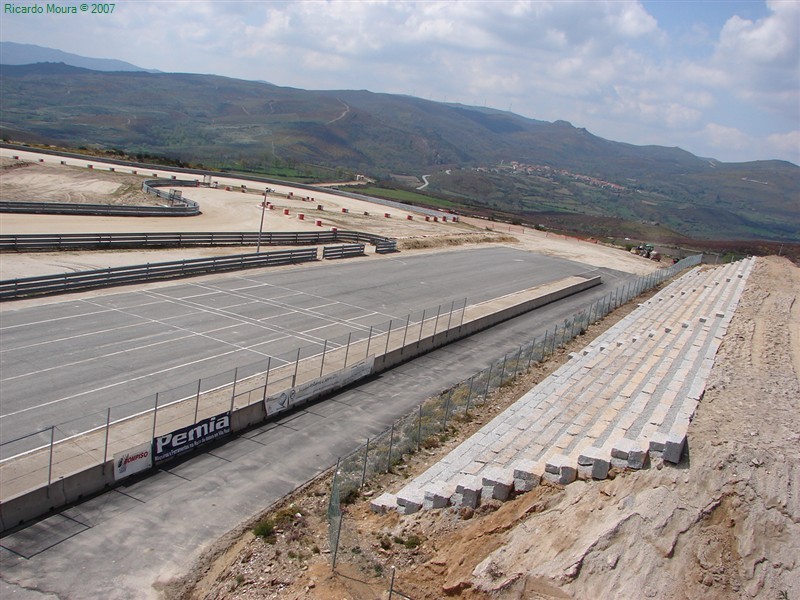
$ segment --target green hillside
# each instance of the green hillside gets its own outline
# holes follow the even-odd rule
[[[92,148],[117,148],[133,155],[158,155],[215,168],[261,170],[309,165],[359,172],[389,182],[394,174],[431,175],[428,193],[439,198],[534,219],[539,215],[584,215],[599,219],[618,219],[667,228],[684,235],[714,239],[761,239],[800,241],[800,166],[780,161],[731,164],[697,157],[679,148],[644,147],[606,140],[562,121],[544,122],[497,110],[433,102],[411,97],[356,91],[308,91],[208,75],[94,71],[58,64],[0,66],[1,103],[0,132],[5,139]]]

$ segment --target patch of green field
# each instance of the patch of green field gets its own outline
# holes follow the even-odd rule
[[[447,209],[455,209],[460,206],[455,202],[426,195],[407,190],[380,187],[376,186],[350,186],[347,189],[357,193],[400,202],[416,205]]]

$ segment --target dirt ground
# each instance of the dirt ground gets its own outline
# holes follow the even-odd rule
[[[615,248],[515,226],[511,232],[490,230],[499,224],[475,220],[459,223],[426,221],[423,215],[322,192],[309,196],[310,192],[274,185],[268,199],[275,208],[264,211],[263,231],[316,231],[333,227],[362,231],[398,238],[398,247],[405,252],[426,252],[444,250],[468,244],[502,243],[541,253],[559,256],[598,267],[607,267],[643,275],[658,266],[654,263]],[[261,226],[263,191],[252,188],[253,182],[217,179],[218,189],[203,188],[183,189],[185,196],[199,202],[203,214],[196,217],[101,217],[0,213],[0,233],[9,235],[39,233],[258,231]],[[22,161],[0,155],[0,198],[6,200],[68,202],[123,203],[152,202],[152,198],[140,192],[142,177],[123,173],[120,166],[114,173],[101,169],[97,161],[93,170],[70,165],[61,165],[58,157],[45,156],[45,164],[33,159]],[[137,264],[255,252],[255,247],[159,249],[143,251],[29,253],[0,255],[0,280]],[[246,194],[241,191],[241,184],[249,184]]]
[[[492,399],[472,423],[462,423],[457,434],[440,448],[409,457],[402,470],[368,483],[362,497],[347,508],[336,572],[330,570],[325,513],[329,478],[313,482],[264,514],[276,520],[274,538],[255,537],[248,522],[215,545],[188,576],[164,589],[167,599],[240,599],[315,598],[326,600],[387,598],[394,568],[394,590],[416,600],[455,597],[469,599],[632,598],[800,598],[800,363],[800,270],[784,258],[758,259],[709,379],[707,390],[689,430],[688,454],[680,465],[657,464],[639,472],[614,472],[608,481],[541,486],[506,503],[491,503],[473,511],[451,509],[421,512],[410,516],[372,514],[369,499],[385,490],[397,492],[407,478],[417,474],[557,367],[559,360],[535,367],[518,382]],[[633,308],[624,306],[560,353],[560,361]]]

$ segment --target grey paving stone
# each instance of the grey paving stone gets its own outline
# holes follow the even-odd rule
[[[388,493],[384,493],[370,501],[370,507],[373,512],[380,514],[384,514],[390,510],[396,509],[398,507],[397,498],[394,494]]]

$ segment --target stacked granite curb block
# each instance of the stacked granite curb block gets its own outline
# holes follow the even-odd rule
[[[569,361],[392,497],[385,495],[373,502],[374,510],[385,511],[390,506],[406,515],[422,509],[456,506],[476,507],[490,499],[503,500],[536,487],[543,481],[564,485],[579,479],[605,479],[611,469],[646,469],[654,458],[677,464],[685,451],[688,426],[701,399],[718,349],[737,306],[754,261],[749,259],[715,268],[695,268],[668,285],[581,350],[570,355]]]

